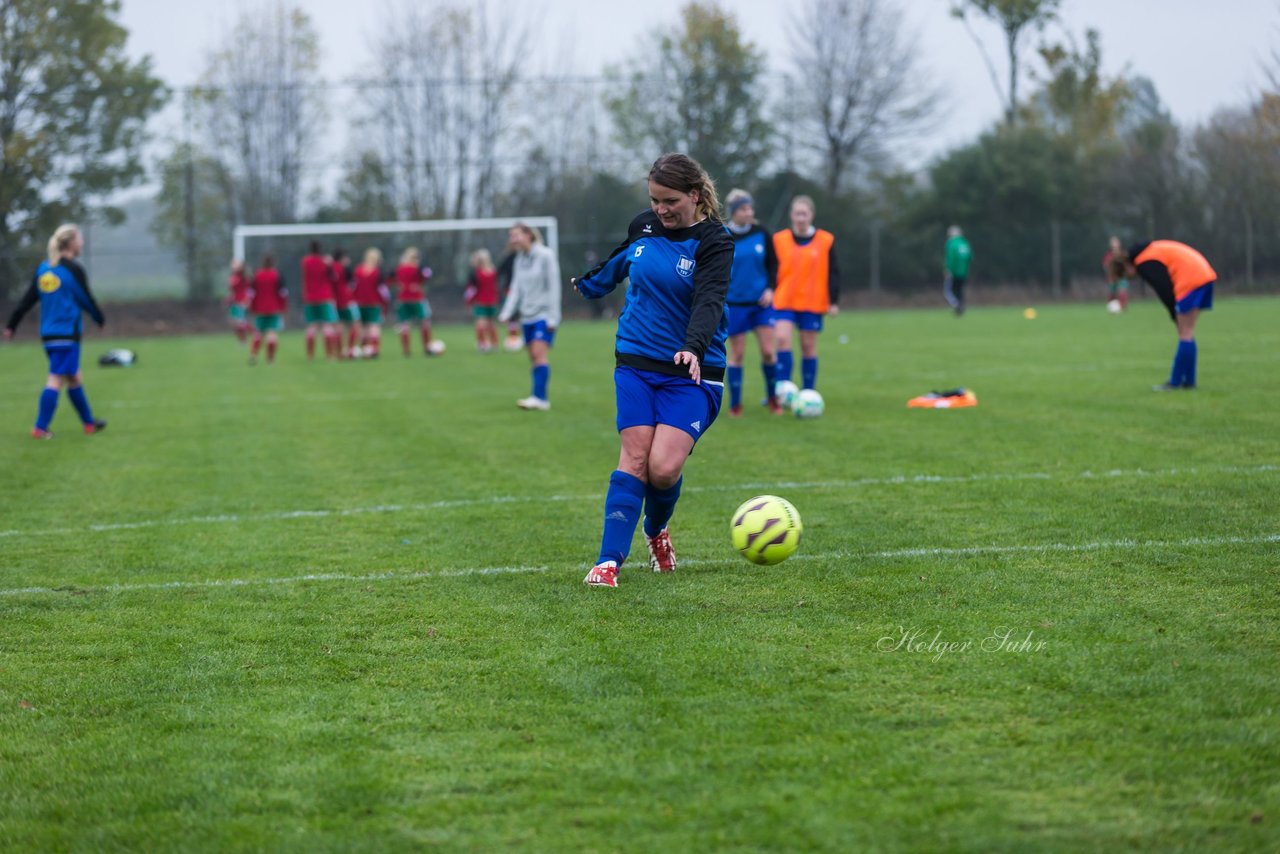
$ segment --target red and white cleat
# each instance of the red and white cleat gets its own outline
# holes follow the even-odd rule
[[[781,403],[776,396],[769,396],[765,402],[766,406],[772,414],[779,415],[785,414],[785,410]]]
[[[676,555],[672,546],[668,530],[664,528],[659,534],[651,538],[646,536],[650,558],[650,567],[655,572],[666,573],[675,572],[677,565]]]
[[[34,426],[31,434],[34,439],[52,439],[55,435],[51,432]]]
[[[592,568],[584,579],[584,583],[590,586],[608,587],[617,588],[618,565],[610,560],[596,565]]]

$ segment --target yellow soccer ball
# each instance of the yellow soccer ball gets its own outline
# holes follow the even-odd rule
[[[777,496],[763,495],[753,498],[742,504],[734,513],[731,524],[731,537],[733,545],[747,560],[760,565],[776,565],[792,555],[797,549],[803,528],[799,514],[791,503]]]

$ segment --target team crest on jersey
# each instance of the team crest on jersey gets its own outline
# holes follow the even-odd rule
[[[755,248],[756,254],[765,254],[765,247],[763,243],[758,243]]]
[[[681,255],[678,260],[676,266],[678,273],[684,277],[688,277],[692,275],[695,264],[693,260]]]
[[[45,293],[51,293],[59,289],[61,282],[60,278],[53,272],[46,272],[39,277],[38,282],[38,286],[41,291]]]

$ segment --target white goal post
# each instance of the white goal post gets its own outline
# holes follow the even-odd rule
[[[336,234],[345,235],[364,234],[417,233],[507,229],[519,222],[543,230],[548,247],[558,254],[558,222],[555,217],[545,216],[515,217],[405,221],[244,225],[236,226],[233,232],[233,258],[245,260],[245,243],[247,238],[283,236],[294,237],[307,237]]]

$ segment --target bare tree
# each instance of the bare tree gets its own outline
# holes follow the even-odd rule
[[[1017,94],[1022,36],[1032,29],[1041,29],[1054,18],[1061,0],[953,0],[952,15],[961,20],[979,48],[993,84],[1004,105],[1007,124],[1013,125],[1017,114],[1018,100]],[[971,27],[967,14],[970,10],[998,24],[1005,39],[1005,46],[1009,68],[1007,89],[1001,86],[994,65],[981,40]]]
[[[1264,58],[1262,62],[1264,75],[1269,85],[1271,93],[1280,95],[1280,23],[1272,26],[1273,35],[1276,40],[1271,49],[1268,56]],[[1277,12],[1280,12],[1280,1],[1276,5]]]
[[[398,26],[373,40],[374,66],[380,70],[381,84],[372,89],[367,107],[375,119],[368,124],[392,179],[397,207],[411,218],[436,215],[452,218],[489,215],[501,180],[502,154],[510,141],[516,107],[514,97],[524,59],[532,44],[529,24],[521,17],[497,8],[488,0],[471,3],[449,0],[435,4],[406,3],[392,15]]]
[[[696,158],[715,180],[730,185],[757,177],[772,148],[772,130],[764,115],[763,79],[766,58],[762,50],[744,38],[736,15],[715,0],[690,0],[682,7],[678,24],[662,25],[636,37],[634,48],[621,65],[609,70],[612,87],[606,101],[619,145],[640,159],[650,161],[657,151],[683,151]]]
[[[307,13],[278,1],[258,11],[243,13],[225,41],[210,56],[202,84],[193,95],[198,122],[215,157],[224,164],[233,179],[232,187],[238,218],[245,222],[287,222],[296,219],[307,162],[316,155],[315,144],[325,111],[319,84],[319,46],[317,33]]]
[[[827,190],[836,193],[859,166],[888,156],[891,145],[925,129],[935,115],[941,93],[925,78],[914,35],[906,30],[902,13],[892,0],[806,0],[789,34],[794,75],[788,82],[787,111],[801,124],[793,138],[818,153]]]

